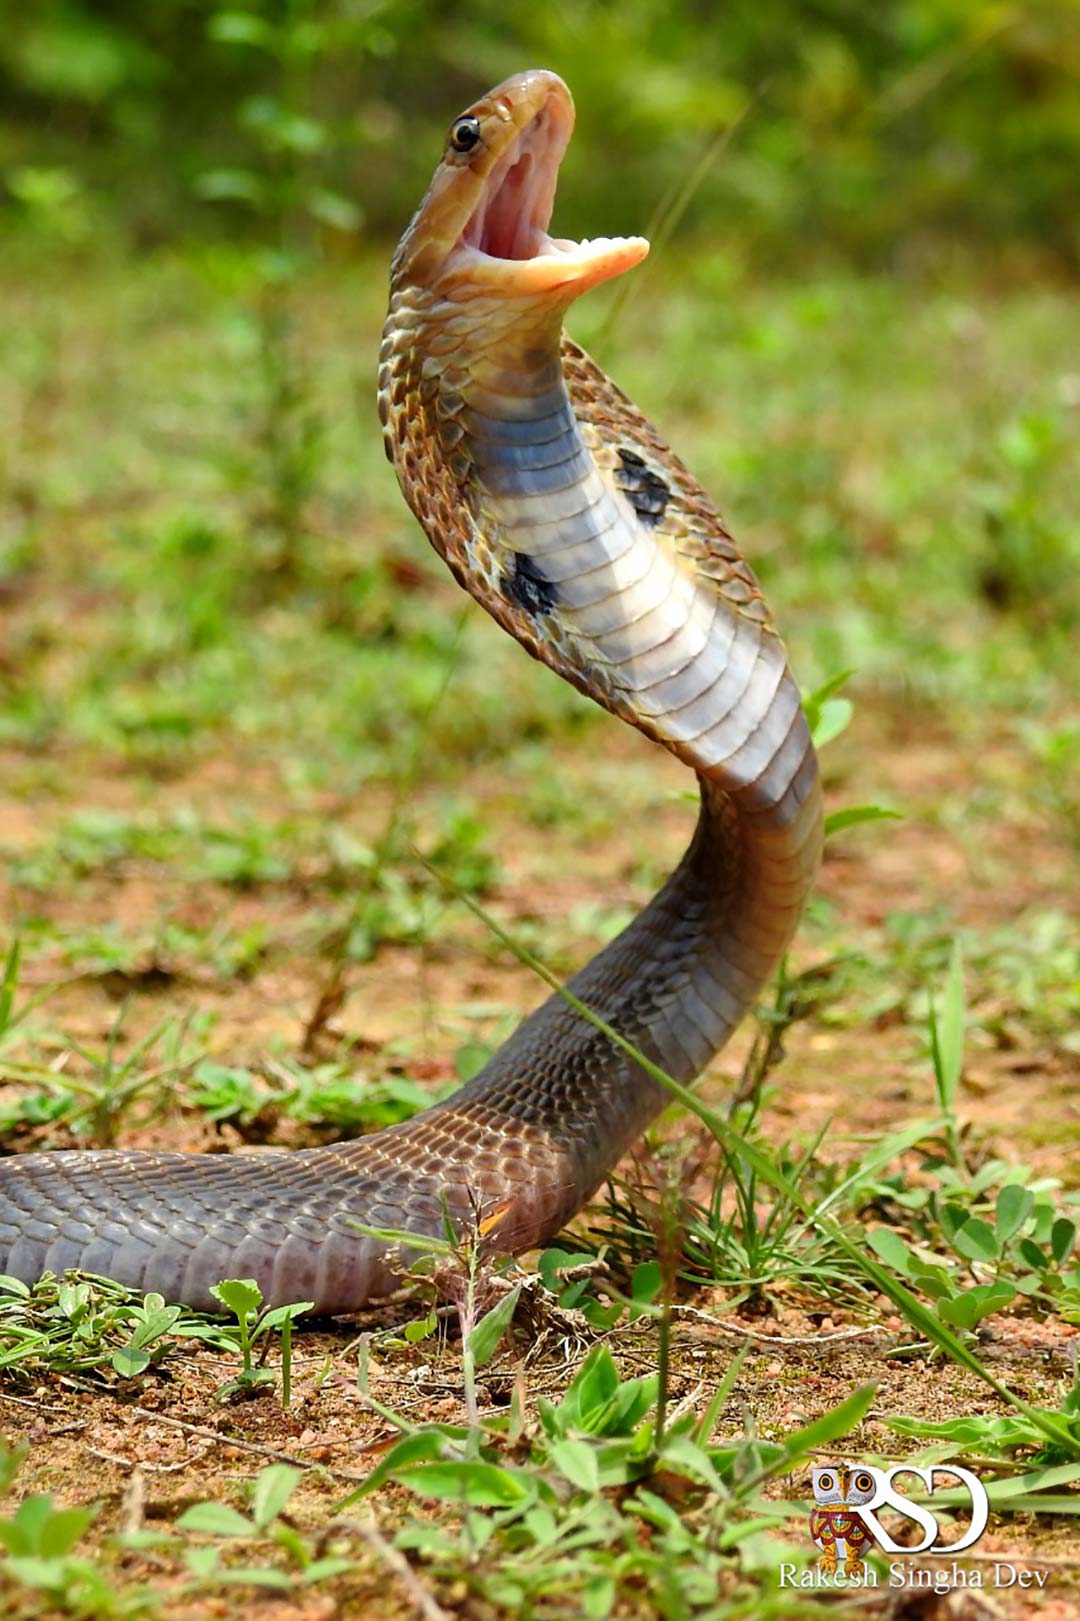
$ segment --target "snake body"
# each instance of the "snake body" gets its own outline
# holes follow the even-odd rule
[[[572,100],[556,75],[535,70],[505,82],[454,123],[430,189],[394,255],[378,395],[386,445],[409,505],[461,584],[532,654],[693,768],[701,785],[700,821],[682,862],[648,906],[569,983],[575,995],[678,1081],[692,1080],[722,1046],[765,984],[794,933],[819,862],[822,818],[817,764],[795,684],[755,579],[707,497],[642,414],[562,331],[565,310],[581,292],[639,262],[648,246],[639,238],[570,243],[547,236],[557,170],[573,124]],[[446,1217],[500,1251],[520,1252],[546,1240],[575,1212],[663,1104],[662,1087],[557,994],[533,1013],[480,1073],[452,1097],[407,1122],[354,1142],[272,1156],[217,1156],[113,1150],[32,1154],[0,1164],[0,1271],[30,1282],[47,1270],[82,1269],[204,1308],[211,1285],[225,1277],[255,1277],[269,1303],[310,1299],[318,1312],[348,1312],[393,1285],[395,1261],[384,1243],[356,1226],[441,1234]]]

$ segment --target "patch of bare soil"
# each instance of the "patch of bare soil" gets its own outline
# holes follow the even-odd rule
[[[97,1389],[57,1376],[32,1389],[8,1384],[0,1393],[6,1435],[31,1443],[18,1490],[52,1492],[64,1503],[101,1505],[87,1544],[103,1546],[116,1529],[167,1530],[189,1505],[209,1499],[243,1505],[241,1486],[270,1461],[289,1460],[306,1471],[288,1514],[308,1534],[334,1533],[362,1570],[306,1597],[291,1595],[277,1614],[403,1618],[417,1611],[408,1576],[363,1534],[365,1508],[334,1509],[398,1436],[359,1392],[356,1379],[356,1330],[386,1323],[389,1309],[356,1323],[304,1333],[294,1377],[294,1407],[285,1412],[275,1392],[223,1407],[215,1391],[233,1367],[207,1353],[175,1359],[166,1372],[138,1386]],[[903,1339],[894,1332],[816,1325],[793,1308],[762,1322],[729,1318],[723,1329],[701,1317],[674,1330],[672,1402],[703,1406],[748,1333],[756,1340],[718,1424],[717,1438],[738,1437],[748,1415],[762,1437],[778,1441],[845,1398],[858,1384],[879,1382],[879,1394],[867,1417],[844,1443],[844,1457],[900,1456],[910,1448],[884,1422],[890,1413],[930,1420],[995,1411],[995,1399],[982,1382],[958,1368],[885,1358]],[[1080,1552],[1069,1522],[1013,1516],[990,1529],[964,1564],[988,1572],[993,1563],[1050,1572],[1045,1592],[997,1590],[989,1610],[944,1608],[942,1615],[1064,1616],[1080,1601]],[[461,1419],[461,1370],[456,1342],[397,1350],[371,1367],[371,1395],[413,1422]],[[582,1350],[556,1333],[512,1346],[483,1373],[479,1397],[492,1411],[501,1410],[523,1365],[530,1397],[563,1389]],[[181,1595],[184,1572],[176,1548],[163,1544],[146,1552],[111,1553],[119,1577],[151,1585],[174,1620],[229,1614],[222,1599]],[[1028,1401],[1055,1405],[1069,1372],[1064,1348],[986,1343],[982,1349],[997,1375]],[[624,1376],[653,1371],[655,1351],[651,1334],[628,1328],[611,1341]],[[377,1495],[378,1523],[388,1535],[416,1508],[407,1494],[391,1486]],[[933,1611],[891,1607],[896,1597],[881,1593],[853,1613],[923,1615]],[[809,1480],[801,1475],[776,1483],[773,1495],[810,1499]],[[479,1615],[451,1591],[437,1594],[452,1614]],[[240,1541],[234,1552],[245,1563],[257,1550]]]

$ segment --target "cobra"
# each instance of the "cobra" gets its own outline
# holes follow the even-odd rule
[[[817,763],[793,678],[758,584],[709,499],[647,420],[562,329],[566,310],[581,293],[635,266],[649,250],[640,237],[573,242],[548,235],[558,169],[574,123],[571,95],[556,74],[530,70],[495,88],[453,123],[432,183],[395,252],[379,373],[379,406],[386,446],[408,504],[458,581],[527,650],[604,707],[673,753],[697,774],[702,802],[696,831],[680,866],[630,925],[569,982],[573,993],[654,1064],[683,1083],[699,1075],[754,1002],[792,939],[819,864],[823,820]],[[420,1234],[442,1233],[445,1219],[503,1253],[541,1244],[574,1214],[664,1104],[663,1086],[559,995],[551,996],[461,1091],[408,1121],[353,1142],[271,1156],[105,1151],[49,1152],[6,1160],[0,1167],[0,1271],[30,1282],[47,1270],[81,1269],[205,1309],[211,1285],[226,1277],[254,1277],[270,1303],[310,1300],[319,1313],[348,1312],[394,1285],[399,1258],[357,1225]]]

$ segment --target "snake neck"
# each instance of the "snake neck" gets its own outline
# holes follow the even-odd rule
[[[532,654],[587,691],[590,672],[564,658],[549,614],[551,591],[531,591],[519,567],[514,507],[543,476],[541,467],[552,468],[549,480],[573,473],[581,442],[560,359],[562,307],[539,301],[484,298],[442,300],[427,290],[394,288],[380,351],[378,402],[385,447],[405,497],[432,544],[467,591]],[[542,526],[566,505],[557,501],[551,508],[532,506],[531,538],[539,540]]]
[[[790,942],[816,871],[821,847],[821,804],[816,760],[795,685],[755,580],[704,494],[648,423],[582,351],[561,335],[561,311],[444,309],[396,295],[384,335],[381,404],[388,451],[408,500],[435,546],[464,586],[526,648],[607,708],[669,749],[698,773],[702,802],[697,832],[681,864],[647,908],[570,983],[574,993],[672,1077],[687,1082],[702,1071],[755,1001]],[[528,1213],[527,1232],[552,1231],[663,1103],[661,1089],[557,995],[542,1006],[448,1107],[487,1131],[507,1128],[542,1157],[555,1153],[564,1176],[533,1177],[533,1187],[567,1188],[567,1205]]]

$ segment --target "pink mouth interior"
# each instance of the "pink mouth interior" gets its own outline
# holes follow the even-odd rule
[[[507,260],[527,260],[543,253],[577,246],[548,238],[546,230],[553,206],[558,169],[570,133],[565,121],[555,117],[550,101],[539,112],[493,169],[481,199],[462,234],[462,243],[492,258]]]
[[[559,167],[574,124],[572,110],[560,97],[550,96],[494,163],[452,254],[455,266],[473,282],[498,289],[500,296],[557,296],[567,300],[637,265],[648,253],[648,244],[642,237],[599,237],[578,242],[550,236],[547,229],[553,208]]]

